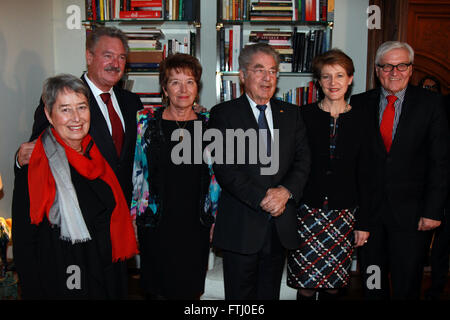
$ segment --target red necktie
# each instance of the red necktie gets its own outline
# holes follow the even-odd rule
[[[395,112],[395,109],[394,104],[397,99],[398,98],[394,95],[390,95],[388,96],[387,97],[388,103],[385,109],[383,114],[382,119],[380,126],[380,130],[383,141],[386,148],[387,152],[389,152],[391,147],[392,141],[392,135]]]
[[[123,142],[124,134],[123,127],[120,119],[118,115],[113,106],[111,98],[110,93],[102,93],[100,95],[103,101],[107,107],[112,129],[112,138],[116,148],[117,153],[120,157]]]

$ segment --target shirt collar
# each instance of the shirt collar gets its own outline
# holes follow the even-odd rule
[[[400,91],[399,91],[394,94],[398,99],[398,100],[403,101],[403,99],[405,95],[407,87],[405,87],[405,88]],[[381,95],[383,99],[383,101],[386,100],[387,96],[391,95],[385,88],[381,87]]]
[[[84,77],[92,92],[95,98],[96,97],[100,96],[100,94],[105,93],[97,87],[96,86],[89,78],[87,75],[87,71],[84,75]],[[113,92],[113,87],[111,87],[112,88],[108,91],[112,96]]]
[[[257,103],[252,100],[247,94],[245,94],[250,104],[251,108],[259,111],[256,106],[257,106]],[[267,107],[266,110],[271,110],[270,102],[269,100],[266,104]]]

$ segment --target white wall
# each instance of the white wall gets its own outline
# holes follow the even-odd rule
[[[66,24],[66,21],[73,15],[66,12],[67,8],[72,5],[78,6],[81,11],[81,20],[85,20],[85,0],[53,0],[53,17],[54,49],[54,62],[55,74],[64,73],[69,73],[79,77],[86,70],[85,55],[85,38],[86,32],[84,27],[82,24],[80,29],[69,29]]]
[[[367,50],[368,31],[366,23],[368,15],[366,11],[369,4],[369,0],[335,0],[335,16],[332,42],[332,46],[341,49],[352,58],[355,68],[354,84],[352,93],[354,94],[366,91],[366,82]]]
[[[52,75],[59,73],[71,73],[78,76],[85,70],[84,46],[85,40],[85,27],[77,30],[69,30],[66,25],[67,14],[66,10],[69,5],[78,5],[81,10],[81,19],[84,19],[84,0],[25,0],[5,1],[1,0],[0,5],[0,84],[0,173],[3,179],[4,190],[0,197],[0,216],[9,217],[12,197],[14,175],[13,170],[13,159],[18,146],[29,138],[33,121],[33,114],[38,102],[43,80]],[[335,22],[332,45],[341,49],[353,59],[356,69],[353,93],[365,92],[366,80],[367,32],[366,24],[368,0],[335,0]],[[201,48],[201,61],[203,65],[215,66],[216,57],[210,52],[215,52],[216,42],[215,23],[216,19],[215,0],[201,0],[202,9]],[[216,102],[215,84],[215,67],[211,70],[204,67],[202,102],[208,109]]]
[[[3,192],[0,196],[0,216],[10,217],[14,177],[13,167],[14,155],[21,142],[27,141],[31,133],[34,111],[38,103],[43,80],[54,73],[54,60],[52,6],[52,0],[16,0],[14,1],[0,1],[0,8],[0,141],[0,171],[4,185]]]

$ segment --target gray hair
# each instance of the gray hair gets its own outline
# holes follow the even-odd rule
[[[395,49],[404,49],[408,51],[409,57],[409,62],[412,63],[414,62],[414,51],[412,47],[407,43],[406,42],[392,41],[387,41],[380,45],[380,46],[377,50],[375,58],[375,63],[376,65],[380,64],[380,62],[383,56],[388,52]]]
[[[106,36],[114,38],[118,38],[122,43],[128,55],[128,51],[129,53],[128,39],[126,35],[119,29],[115,27],[98,27],[89,33],[86,39],[86,50],[89,50],[90,52],[94,52],[96,46],[101,37]]]
[[[46,79],[43,86],[42,97],[45,107],[49,114],[51,114],[54,105],[59,94],[67,90],[72,91],[76,93],[83,94],[89,101],[89,90],[85,83],[81,79],[74,76],[70,74],[61,74],[56,76]]]
[[[238,63],[239,61],[239,70],[246,72],[247,68],[252,62],[253,55],[259,53],[264,53],[273,57],[276,63],[277,69],[278,71],[280,60],[278,52],[271,46],[265,43],[258,43],[254,44],[250,44],[245,46],[242,50],[239,56]]]

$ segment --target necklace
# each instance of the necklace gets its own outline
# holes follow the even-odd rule
[[[167,112],[167,114],[170,120],[174,119],[173,120],[175,121],[178,128],[179,129],[184,129],[182,130],[180,130],[180,134],[179,139],[180,142],[183,141],[184,136],[183,133],[185,128],[187,125],[189,116],[185,117],[185,120],[179,120],[184,122],[183,126],[182,124],[181,126],[180,124],[176,118],[175,114],[174,114],[171,109],[170,111],[167,107],[166,110],[163,112]],[[170,119],[171,118],[173,119]]]
[[[184,135],[183,137],[184,128],[185,128],[188,122],[189,121],[184,121],[184,125],[182,126],[181,127],[179,123],[176,119],[175,121],[179,129],[183,129],[183,130],[180,130],[180,134],[179,139],[180,142],[184,140],[183,139]]]
[[[335,118],[339,117],[339,114],[343,113],[344,113],[348,112],[351,108],[351,106],[347,103],[349,102],[345,102],[345,105],[343,111],[338,113],[338,114],[334,115],[331,112],[331,110],[327,110],[324,105],[324,100],[321,100],[318,104],[319,108],[324,111],[327,112],[329,112],[331,116]]]

